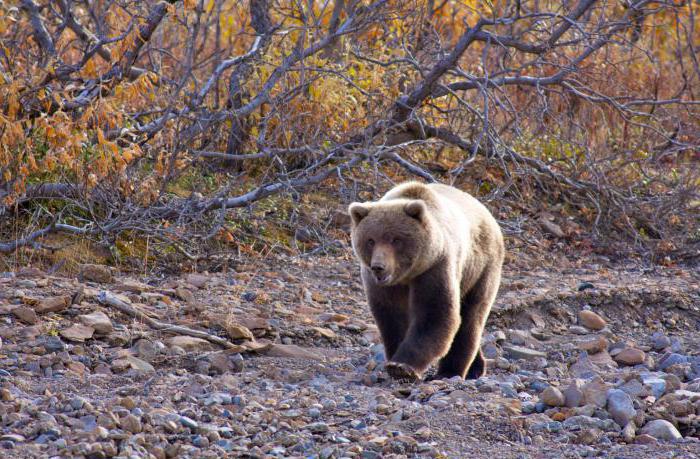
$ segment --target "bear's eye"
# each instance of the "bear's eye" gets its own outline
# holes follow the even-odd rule
[[[403,241],[399,238],[393,238],[392,240],[392,244],[395,245],[400,245],[402,242]]]
[[[369,239],[367,242],[367,244],[369,248],[373,248],[375,244],[375,241],[373,239]]]

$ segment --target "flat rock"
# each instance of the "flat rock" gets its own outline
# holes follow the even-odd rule
[[[658,419],[649,422],[642,428],[641,433],[644,434],[649,435],[659,440],[663,440],[670,441],[682,438],[682,436],[673,424],[666,420]]]
[[[515,359],[533,360],[537,358],[546,358],[546,353],[539,351],[520,346],[514,345],[504,345],[503,348],[505,352],[510,358]]]
[[[28,324],[33,325],[38,322],[38,317],[36,311],[32,308],[25,306],[19,306],[12,309],[11,311],[14,316],[21,321]]]
[[[96,264],[84,264],[80,266],[79,279],[84,282],[110,283],[114,280],[112,272],[108,266]]]
[[[194,337],[183,335],[179,335],[171,337],[166,340],[166,344],[170,347],[179,347],[187,351],[206,351],[214,349],[213,344],[206,340],[201,338]]]
[[[579,324],[589,329],[598,331],[603,329],[606,325],[606,321],[599,315],[592,311],[588,310],[581,310],[578,315]]]
[[[85,325],[94,329],[96,333],[101,334],[110,334],[113,330],[113,325],[109,317],[104,312],[100,311],[94,311],[94,312],[87,314],[79,316],[79,320]]]
[[[304,359],[324,361],[324,356],[314,350],[294,345],[278,344],[274,343],[267,352],[266,355],[274,357],[280,357]]]
[[[42,299],[34,308],[37,314],[54,313],[60,312],[68,308],[71,301],[71,297],[67,295],[58,296]]]
[[[620,364],[627,365],[631,366],[636,365],[643,363],[646,357],[645,352],[639,349],[629,347],[624,349],[618,353],[614,356],[614,360]]]
[[[595,354],[607,350],[608,344],[608,340],[603,336],[598,336],[585,340],[577,344],[577,347],[581,350],[588,352],[590,354]]]
[[[59,332],[62,337],[68,340],[78,342],[83,342],[88,339],[92,338],[95,331],[94,328],[81,324],[73,324],[73,325]]]

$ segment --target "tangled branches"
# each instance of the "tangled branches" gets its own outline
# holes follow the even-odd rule
[[[353,180],[371,163],[431,181],[459,182],[477,161],[502,172],[487,190],[531,204],[561,200],[586,219],[595,233],[622,233],[643,244],[657,246],[661,240],[676,248],[697,244],[700,235],[687,233],[687,222],[697,218],[700,66],[694,46],[700,32],[695,4],[645,1],[511,2],[470,7],[458,2],[333,1],[308,3],[222,0],[171,2],[57,2],[22,0],[20,9],[6,7],[0,25],[0,217],[7,219],[38,210],[45,227],[24,230],[16,239],[0,244],[0,252],[9,253],[58,231],[88,235],[110,245],[121,232],[155,234],[189,254],[177,241],[189,236],[181,230],[205,223],[204,239],[218,232],[229,212],[276,194],[297,193],[330,180]],[[63,202],[57,206],[32,207],[41,202]],[[202,184],[203,175],[214,176],[213,183]],[[441,177],[436,177],[434,163],[440,163]]]

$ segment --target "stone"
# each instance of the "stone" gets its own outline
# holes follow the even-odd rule
[[[552,386],[548,386],[540,395],[540,399],[549,406],[555,407],[564,406],[565,404],[565,397],[560,390]]]
[[[515,345],[504,345],[503,348],[507,356],[512,359],[516,359],[533,360],[539,358],[546,358],[546,353],[538,351],[524,347]]]
[[[296,345],[292,345],[273,343],[266,355],[273,357],[282,357],[299,359],[318,360],[325,360],[324,356],[314,350],[308,348],[304,348]]]
[[[585,335],[589,334],[589,330],[584,327],[576,325],[572,325],[569,327],[569,331],[573,334],[580,335]]]
[[[642,364],[647,356],[644,351],[634,348],[628,348],[630,347],[624,349],[618,353],[613,357],[616,362],[620,364],[632,366]]]
[[[179,347],[189,352],[204,351],[214,350],[213,344],[206,340],[201,338],[194,337],[183,335],[176,335],[178,336],[169,337],[165,342],[170,347]]]
[[[246,327],[240,324],[233,322],[229,322],[225,324],[225,329],[229,338],[236,340],[239,339],[250,340],[254,340],[253,332]]]
[[[667,353],[660,359],[657,365],[657,370],[661,371],[665,371],[669,366],[680,364],[684,364],[688,362],[688,358],[683,355],[675,353]]]
[[[88,339],[92,338],[95,330],[91,327],[80,324],[73,324],[73,325],[59,332],[62,337],[70,341],[83,342]]]
[[[206,275],[193,273],[187,275],[186,282],[195,287],[200,289],[205,287],[210,281],[210,277]]]
[[[635,437],[635,444],[641,444],[646,445],[653,444],[657,443],[657,439],[654,437],[648,434],[641,434]]]
[[[143,427],[140,419],[133,414],[129,414],[124,418],[120,420],[121,427],[125,430],[134,434],[139,433],[143,430]]]
[[[136,371],[143,374],[150,374],[155,373],[155,368],[149,363],[143,360],[133,356],[127,356],[126,358],[131,368]]]
[[[621,430],[617,423],[611,419],[602,419],[595,417],[583,415],[574,415],[563,421],[563,427],[569,430],[592,428],[607,432],[618,432]]]
[[[683,437],[673,424],[666,420],[661,419],[657,419],[647,423],[641,430],[641,434],[650,435],[658,440],[673,441]]]
[[[40,301],[34,308],[37,314],[54,313],[60,312],[68,308],[70,304],[71,300],[70,296],[65,295],[63,296],[58,296],[54,297],[46,298]]]
[[[631,397],[625,391],[618,389],[612,389],[608,391],[607,398],[607,410],[615,421],[622,427],[626,426],[634,417],[636,414]]]
[[[12,309],[11,313],[21,321],[30,325],[34,325],[38,322],[38,318],[37,314],[35,310],[29,307],[25,306],[20,306]]]
[[[658,331],[652,334],[651,340],[652,344],[652,348],[656,351],[661,351],[670,346],[671,346],[671,339],[662,332]]]
[[[584,395],[582,389],[583,384],[584,384],[582,380],[576,379],[568,386],[566,388],[563,393],[565,400],[565,405],[570,408],[574,408],[583,405],[584,399]]]
[[[636,427],[635,422],[631,421],[623,428],[622,432],[622,436],[625,441],[625,442],[630,443],[634,441],[636,434]]]
[[[579,324],[591,330],[602,330],[606,325],[606,321],[599,315],[592,311],[588,310],[581,310],[578,315]]]
[[[601,408],[605,407],[607,403],[607,392],[609,388],[609,384],[605,383],[600,377],[595,377],[590,381],[583,385],[581,389],[584,395],[584,404],[591,404]]]
[[[594,428],[587,428],[582,430],[576,435],[574,439],[574,443],[578,444],[582,444],[589,445],[596,444],[600,440],[601,434],[601,430]]]
[[[94,311],[94,312],[87,314],[79,316],[79,320],[86,326],[90,327],[94,329],[96,333],[104,335],[113,332],[113,325],[110,319],[104,312],[100,311]]]
[[[649,389],[654,397],[659,398],[666,392],[666,382],[664,379],[651,375],[642,375],[642,381],[643,385]]]
[[[132,346],[131,350],[136,356],[148,362],[152,361],[159,355],[161,351],[157,345],[152,341],[148,339],[140,339]]]
[[[581,350],[588,352],[588,354],[595,354],[607,350],[608,344],[608,340],[603,336],[596,336],[596,337],[583,341],[577,344],[577,347]]]
[[[95,264],[82,264],[80,266],[79,279],[84,282],[106,283],[110,283],[114,280],[112,272],[108,266]]]
[[[649,393],[651,393],[643,386],[642,382],[635,378],[629,380],[619,387],[623,391],[630,395],[630,396],[634,398],[641,397]]]

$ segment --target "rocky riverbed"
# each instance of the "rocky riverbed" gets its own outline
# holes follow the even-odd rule
[[[0,275],[0,457],[172,458],[177,457],[318,457],[322,458],[441,457],[527,458],[589,457],[647,458],[700,457],[700,278],[695,270],[679,268],[644,270],[603,260],[563,261],[536,269],[511,262],[506,266],[504,282],[482,343],[490,373],[478,380],[435,380],[407,385],[393,382],[384,371],[385,358],[349,253],[336,257],[284,257],[239,263],[227,271],[158,278],[121,275],[104,266],[86,265],[76,277],[53,276],[32,268]],[[114,308],[105,298],[116,299],[140,314],[134,317]],[[201,336],[191,336],[174,327],[154,328],[154,322],[201,332]],[[209,337],[225,338],[225,348]]]

